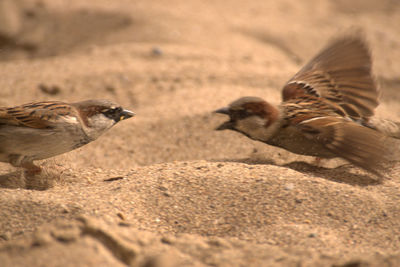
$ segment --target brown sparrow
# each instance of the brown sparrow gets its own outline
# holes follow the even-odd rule
[[[379,119],[372,117],[378,104],[378,90],[371,72],[371,57],[365,41],[359,36],[347,36],[336,40],[331,43],[317,55],[286,83],[282,92],[283,102],[278,106],[273,105],[258,97],[243,97],[233,102],[227,107],[216,110],[215,112],[228,115],[231,119],[219,126],[216,130],[223,130],[228,129],[240,132],[250,138],[275,146],[280,147],[297,154],[314,156],[322,158],[342,157],[352,163],[378,175],[387,151],[383,141],[388,136],[400,139],[400,124],[392,121]]]
[[[0,107],[0,161],[9,163],[17,167],[22,167],[26,169],[27,173],[33,175],[41,172],[41,168],[33,164],[33,161],[44,159],[68,152],[95,140],[119,121],[132,117],[134,113],[124,109],[115,103],[105,100],[88,100],[83,102],[69,103],[54,101],[35,102],[13,107]]]

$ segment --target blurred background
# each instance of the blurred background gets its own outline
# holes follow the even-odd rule
[[[250,95],[260,96],[274,103],[280,103],[280,91],[285,82],[312,56],[334,37],[361,30],[370,44],[374,62],[374,72],[382,89],[382,104],[378,109],[378,114],[393,119],[400,119],[400,26],[400,6],[397,0],[308,0],[303,1],[281,0],[277,1],[259,0],[248,1],[232,0],[217,1],[193,0],[151,0],[95,0],[0,0],[0,106],[10,106],[39,100],[57,100],[71,102],[94,98],[103,98],[113,100],[136,112],[138,116],[119,124],[98,140],[76,151],[67,154],[68,159],[61,164],[76,167],[126,168],[169,161],[202,159],[211,160],[271,160],[281,164],[299,158],[283,150],[256,143],[234,132],[218,132],[212,131],[224,118],[211,112],[241,96]]]

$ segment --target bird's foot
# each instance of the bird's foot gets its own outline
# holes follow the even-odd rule
[[[43,171],[42,170],[39,166],[34,165],[32,162],[28,162],[21,165],[25,170],[25,173],[27,177],[31,177],[39,174]]]

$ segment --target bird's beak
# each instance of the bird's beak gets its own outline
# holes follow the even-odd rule
[[[232,121],[227,121],[223,123],[214,130],[220,131],[223,130],[234,130],[234,126]]]
[[[120,120],[124,120],[132,117],[137,114],[134,113],[134,112],[127,110],[124,109],[120,114]]]
[[[233,130],[234,128],[233,122],[230,120],[223,123],[214,130],[221,131],[219,130],[224,130],[228,129]],[[213,112],[216,113],[227,115],[230,115],[229,109],[228,107],[224,107],[219,109],[218,109]]]
[[[225,107],[218,109],[213,112],[216,113],[228,115],[230,114],[229,109],[228,107]]]

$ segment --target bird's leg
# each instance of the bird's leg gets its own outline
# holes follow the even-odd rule
[[[25,174],[28,176],[33,176],[41,173],[41,168],[35,165],[32,160],[29,160],[25,157],[21,155],[15,154],[13,154],[9,156],[9,163],[15,167],[21,167],[25,169]]]
[[[39,186],[36,175],[40,174],[42,170],[39,166],[36,166],[32,161],[28,161],[26,162],[22,162],[20,166],[24,168],[26,170],[24,171],[25,177],[25,185],[27,189],[37,189],[40,187]]]
[[[22,166],[25,170],[25,174],[29,177],[34,176],[41,173],[42,169],[38,166],[37,166],[31,162],[25,162],[21,164],[21,168]]]

